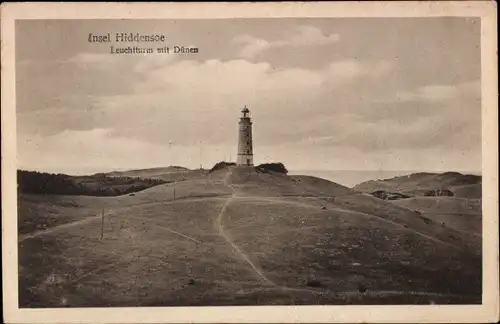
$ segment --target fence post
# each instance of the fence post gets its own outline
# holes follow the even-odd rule
[[[104,207],[102,208],[101,221],[101,240],[103,239],[104,231]]]

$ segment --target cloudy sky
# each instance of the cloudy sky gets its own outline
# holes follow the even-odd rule
[[[245,104],[250,107],[254,121],[254,151],[256,163],[281,161],[291,170],[365,170],[480,171],[481,165],[480,20],[470,18],[333,18],[322,19],[133,20],[70,20],[18,21],[16,25],[16,77],[18,160],[21,169],[81,174],[105,171],[175,165],[190,167],[210,167],[218,161],[236,158],[237,124],[240,111]],[[109,32],[157,33],[166,35],[167,41],[150,47],[182,45],[199,47],[199,54],[179,55],[168,54],[118,55],[109,53],[110,44],[88,43],[88,33],[105,34]],[[136,44],[111,44],[121,46]]]

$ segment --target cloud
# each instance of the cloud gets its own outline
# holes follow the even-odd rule
[[[272,47],[273,46],[277,46],[276,43],[271,43],[263,39],[258,38],[248,35],[241,35],[236,37],[233,41],[236,44],[243,46],[237,56],[244,58],[249,58],[249,59],[253,58],[260,53]]]
[[[286,41],[279,41],[280,44],[285,46],[289,45],[294,46],[319,45],[325,45],[335,43],[339,41],[341,37],[337,34],[324,35],[322,31],[314,26],[303,25],[297,27],[297,33],[291,36],[290,40]]]
[[[340,80],[352,80],[361,76],[376,77],[374,78],[382,77],[390,73],[393,69],[393,65],[391,62],[383,60],[377,61],[361,61],[353,59],[348,59],[344,60],[341,60],[330,63],[327,70],[327,76],[331,79]]]
[[[129,61],[129,65],[123,64],[118,67],[112,67],[117,82],[125,82],[127,86],[117,87],[108,95],[91,95],[78,93],[68,94],[72,88],[57,94],[58,101],[50,100],[50,109],[23,114],[19,121],[19,130],[30,133],[53,134],[66,130],[86,130],[98,128],[111,128],[124,137],[135,137],[154,143],[161,143],[167,139],[185,143],[197,138],[203,138],[214,143],[233,143],[233,130],[217,125],[233,125],[243,104],[249,104],[254,112],[260,117],[261,133],[274,141],[283,142],[294,141],[302,129],[306,128],[304,121],[311,121],[316,113],[323,118],[335,112],[336,118],[352,108],[344,108],[335,101],[333,112],[324,96],[339,87],[350,88],[348,83],[354,81],[379,82],[380,77],[391,71],[391,65],[384,61],[343,60],[332,62],[326,69],[276,68],[266,62],[252,62],[245,60],[207,60],[202,62],[191,60],[165,60],[159,57],[146,60]],[[101,73],[101,56],[78,56],[86,62],[95,62],[82,71],[78,69],[70,75],[89,79],[95,69]],[[83,89],[95,93],[94,88],[101,89],[112,81],[109,74],[106,79],[91,79],[95,82]],[[283,122],[283,130],[274,127],[276,120]],[[344,100],[346,96],[338,95],[333,100]],[[177,125],[184,125],[181,131]]]
[[[472,98],[480,98],[480,81],[468,81],[470,82],[465,82],[455,85],[447,85],[433,84],[422,86],[413,91],[405,91],[397,93],[394,97],[389,100],[394,101],[423,101],[433,103],[447,102],[453,100]]]
[[[156,88],[160,91],[161,86],[166,91],[170,92],[172,96],[177,97],[176,93],[184,91],[192,96],[202,94],[210,98],[225,96],[242,98],[242,95],[250,100],[262,91],[268,94],[276,93],[276,95],[285,91],[297,91],[301,93],[320,87],[325,80],[325,76],[319,71],[313,71],[305,69],[295,68],[276,70],[268,63],[264,62],[255,63],[244,60],[232,60],[228,61],[210,60],[202,62],[185,60],[170,64],[166,64],[160,68],[142,71],[146,79],[136,85],[136,92],[143,91],[151,87]]]
[[[293,33],[286,39],[270,41],[252,36],[247,34],[238,36],[233,39],[233,43],[242,47],[238,54],[239,57],[251,59],[265,51],[273,48],[288,47],[311,46],[329,45],[338,42],[341,37],[337,34],[332,34],[326,35],[317,27],[306,25],[300,25],[302,26],[297,26]]]
[[[295,169],[306,168],[314,162],[315,167],[327,168],[330,163],[336,168],[377,168],[378,163],[388,163],[395,169],[398,163],[389,160],[404,150],[404,168],[417,169],[411,159],[411,147],[414,155],[424,152],[442,157],[448,151],[450,156],[459,157],[458,152],[468,151],[474,162],[481,142],[475,102],[468,110],[457,98],[477,98],[479,86],[477,81],[452,84],[430,84],[403,91],[395,84],[394,75],[400,72],[394,62],[386,59],[338,59],[316,68],[278,67],[268,62],[245,59],[222,59],[188,60],[168,55],[136,58],[127,56],[116,56],[84,53],[73,57],[64,68],[44,70],[38,65],[40,80],[49,79],[53,81],[43,85],[45,94],[50,96],[48,103],[40,95],[30,104],[34,107],[48,106],[47,110],[37,109],[18,114],[18,131],[29,137],[20,142],[20,166],[56,172],[69,172],[73,169],[106,170],[117,168],[132,168],[176,164],[198,168],[200,151],[195,141],[205,141],[205,165],[211,165],[235,153],[238,112],[244,104],[249,104],[254,116],[256,161],[281,161]],[[176,154],[169,154],[169,142],[175,142]],[[428,158],[429,165],[436,165],[439,160]],[[33,72],[22,79],[30,82]],[[445,160],[450,165],[459,165],[451,159]],[[393,99],[403,95],[404,100]],[[469,159],[462,158],[464,166]],[[278,42],[279,46],[291,46]]]

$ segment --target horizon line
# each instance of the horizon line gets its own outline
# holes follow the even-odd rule
[[[415,170],[399,169],[332,169],[313,169],[296,168],[292,169],[288,169],[288,173],[301,172],[397,172],[420,173],[438,173],[455,172],[465,174],[471,174],[478,173],[482,174],[482,170],[474,170],[454,169],[456,168],[434,170],[426,169]],[[17,171],[38,172],[42,173],[63,174],[71,176],[89,176],[101,173],[125,172],[169,168],[181,168],[189,170],[209,170],[212,168],[190,168],[178,165],[169,165],[167,166],[158,166],[142,168],[132,167],[134,168],[118,169],[111,169],[106,171],[88,172],[84,172],[75,174],[74,171],[70,172],[50,171],[38,169],[16,168]]]

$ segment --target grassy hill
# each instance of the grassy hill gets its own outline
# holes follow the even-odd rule
[[[481,176],[460,174],[455,172],[439,173],[418,173],[405,176],[382,180],[363,182],[352,189],[383,198],[392,195],[403,194],[407,196],[391,200],[395,205],[419,212],[422,216],[430,219],[444,226],[473,235],[481,235],[482,229],[482,215],[481,200],[482,194],[481,190],[482,180]]]
[[[105,197],[21,195],[19,201],[19,273],[19,301],[21,307],[176,306],[185,305],[378,304],[481,303],[481,236],[443,224],[411,205],[407,206],[377,198],[322,179],[305,176],[290,176],[274,172],[260,172],[254,168],[229,166],[209,173],[202,173],[180,182],[161,184],[130,195]]]
[[[481,199],[471,199],[455,197],[413,197],[413,198],[395,201],[394,203],[400,206],[418,211],[427,217],[446,226],[473,234],[480,235],[482,231],[482,216]]]
[[[145,179],[159,179],[168,182],[177,182],[200,177],[208,174],[208,171],[200,169],[194,170],[179,166],[170,166],[168,167],[161,167],[157,168],[141,169],[125,171],[115,171],[103,174],[109,177],[127,177]]]
[[[371,193],[377,191],[381,191],[394,192],[411,196],[448,196],[447,190],[451,191],[453,196],[469,198],[481,198],[481,186],[482,180],[481,176],[463,174],[455,172],[448,172],[444,173],[415,173],[408,176],[401,176],[383,180],[376,180],[364,182],[355,186],[353,189],[360,192]]]

